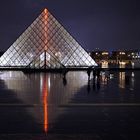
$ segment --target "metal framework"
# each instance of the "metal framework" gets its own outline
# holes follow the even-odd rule
[[[95,62],[88,54],[78,43],[64,28],[53,16],[47,9],[44,9],[44,10],[35,20],[21,35],[10,47],[0,58],[0,66],[3,67],[19,67],[38,68],[36,69],[43,68],[41,69],[47,68],[45,69],[53,68],[74,67],[85,67],[94,66],[98,65]]]

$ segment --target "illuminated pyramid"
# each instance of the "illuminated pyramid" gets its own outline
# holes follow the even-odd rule
[[[0,66],[5,67],[13,67],[44,68],[53,68],[74,67],[80,67],[87,66],[85,67],[94,66],[98,65],[95,62],[88,54],[77,42],[64,28],[52,15],[46,8],[28,28],[21,35],[10,47],[0,58]]]

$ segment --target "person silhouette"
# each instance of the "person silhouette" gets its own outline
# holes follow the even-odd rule
[[[67,85],[67,81],[66,77],[67,76],[63,77],[63,85],[66,86]]]
[[[94,67],[93,72],[93,77],[95,80],[96,76],[96,69]]]
[[[91,68],[88,68],[87,70],[88,78],[88,82],[90,80]]]
[[[68,71],[65,67],[63,70],[63,81],[64,87],[67,83],[66,75]]]
[[[101,71],[98,67],[97,72],[97,78],[99,81],[100,77],[100,73]]]

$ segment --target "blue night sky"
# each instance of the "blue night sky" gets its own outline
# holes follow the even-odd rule
[[[9,48],[9,47],[18,37],[33,21],[42,11],[44,8],[48,8],[48,9],[72,35],[82,46],[85,50],[94,50],[95,48],[99,48],[102,50],[127,49],[140,49],[140,2],[137,0],[8,0],[0,0],[0,19],[1,17],[0,24],[0,50],[4,51]]]

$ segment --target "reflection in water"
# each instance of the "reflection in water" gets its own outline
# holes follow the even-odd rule
[[[109,71],[103,71],[101,74],[101,81],[103,85],[107,85],[108,83],[109,78],[111,78],[109,76],[109,74],[110,76]]]
[[[131,76],[128,72],[126,75],[126,72],[120,72],[119,75],[119,87],[124,89],[125,88],[127,87],[125,86],[129,87],[130,90],[133,90],[134,88],[134,72],[131,73]]]
[[[67,81],[66,77],[63,77],[63,85],[66,86],[67,85]]]
[[[44,117],[44,130],[46,134],[48,131],[48,85],[47,80],[45,75],[43,78],[43,85],[42,87],[43,91],[42,89],[43,93],[43,103]]]
[[[133,71],[131,74],[131,83],[130,90],[134,90],[134,81],[135,83],[134,77],[135,75]]]
[[[121,88],[125,88],[125,72],[120,72],[119,75],[119,87]]]
[[[122,61],[123,62],[119,62],[119,68],[125,68],[126,67],[126,63]]]
[[[97,129],[90,129],[94,127],[91,122],[96,122],[96,111],[101,110],[94,107],[95,111],[91,110],[94,108],[82,108],[80,104],[86,104],[91,105],[103,103],[122,103],[122,96],[124,103],[131,102],[140,102],[139,95],[139,72],[135,72],[135,77],[133,72],[131,73],[127,71],[118,73],[114,71],[112,79],[108,79],[108,83],[104,72],[99,78],[94,78],[87,83],[87,73],[78,71],[79,72],[71,72],[67,73],[67,86],[64,86],[62,80],[62,75],[58,74],[50,73],[26,74],[26,75],[20,72],[5,72],[0,75],[0,79],[4,79],[5,85],[7,86],[3,87],[13,91],[9,98],[12,96],[20,100],[21,105],[26,106],[26,112],[34,119],[37,124],[37,128],[42,131],[43,127],[43,132],[47,133],[56,132],[61,132],[64,130],[68,131],[72,131],[77,129],[90,131]],[[118,96],[118,92],[120,88],[126,88],[120,91],[128,94],[122,94]],[[129,84],[126,83],[126,75],[129,76]],[[4,94],[2,95],[8,97],[6,96],[10,93],[4,92],[4,88],[2,91]],[[23,128],[18,124],[19,122],[15,118],[17,125],[21,129]],[[19,102],[12,100],[12,104],[18,104]],[[80,109],[72,105],[80,105]],[[23,120],[28,123],[28,117]],[[60,129],[54,129],[57,124]],[[91,95],[92,91],[99,94],[92,94]],[[8,126],[8,122],[4,122],[7,126]],[[32,124],[29,124],[30,127],[33,128]],[[6,98],[6,103],[10,104],[9,103]],[[85,127],[88,123],[89,125],[87,128]],[[119,83],[119,87],[115,85]],[[74,120],[76,116],[78,120]],[[4,102],[2,98],[1,97],[1,101]],[[8,114],[10,111],[8,107]],[[93,116],[91,118],[91,112]],[[24,127],[26,129],[26,123]],[[70,125],[72,127],[66,127]],[[132,89],[133,91],[128,92]],[[70,106],[68,109],[67,105]],[[103,123],[102,119],[100,122]],[[135,88],[133,87],[135,83]],[[85,94],[89,92],[90,94]],[[83,120],[86,118],[88,120]],[[89,117],[91,119],[89,122]],[[0,126],[1,130],[3,128]],[[83,118],[80,117],[83,115]],[[62,117],[62,120],[59,118]],[[12,119],[14,120],[14,116]],[[60,121],[60,123],[56,123]],[[82,124],[86,124],[85,126]]]
[[[93,90],[94,91],[99,91],[100,89],[100,83],[101,85],[100,81],[101,82],[100,78],[102,77],[96,78],[98,77],[94,78],[93,79],[93,84],[92,82]],[[88,82],[89,90],[90,92],[90,86]]]
[[[107,61],[103,61],[102,63],[101,61],[101,68],[108,68],[108,62]]]

